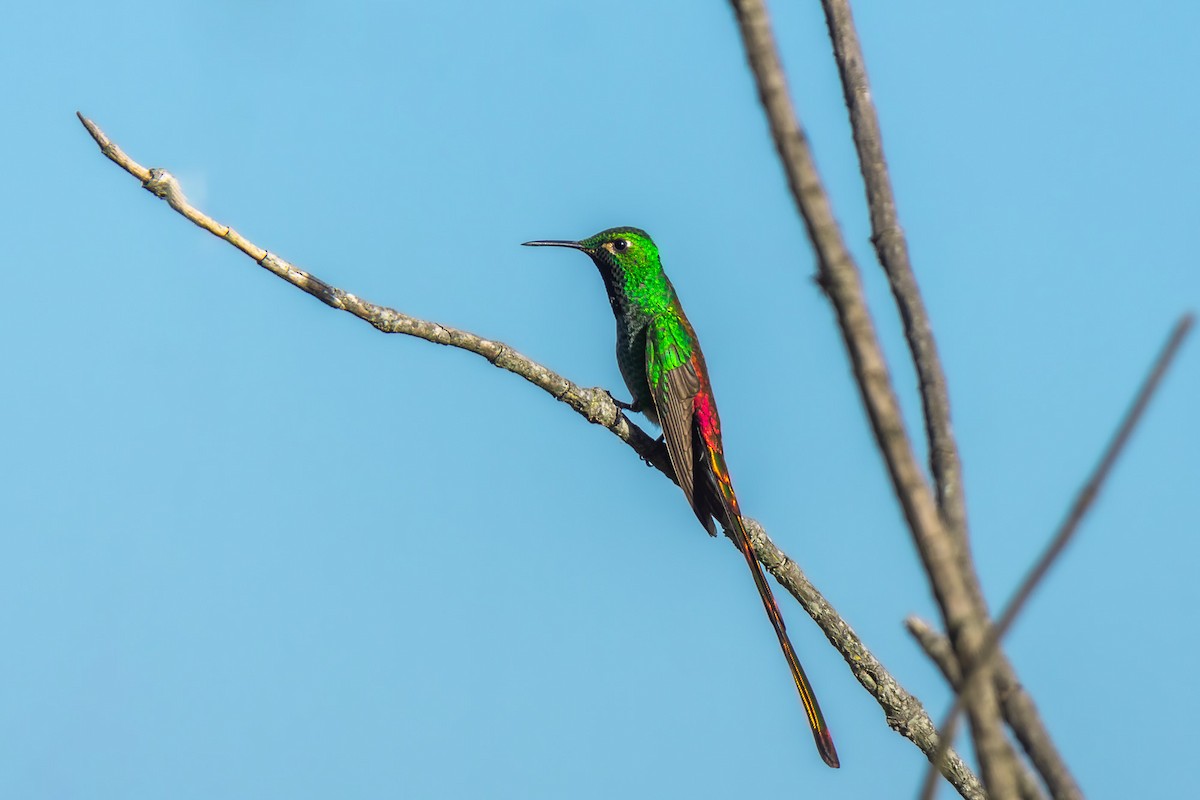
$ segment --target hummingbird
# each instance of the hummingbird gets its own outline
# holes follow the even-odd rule
[[[661,429],[671,465],[690,506],[710,535],[716,536],[715,522],[721,523],[745,558],[787,661],[820,754],[827,765],[837,769],[839,762],[833,740],[811,687],[788,636],[782,615],[752,548],[724,456],[720,421],[704,358],[694,330],[662,265],[658,248],[642,229],[618,226],[579,241],[543,240],[524,242],[525,246],[554,246],[580,250],[591,258],[602,278],[616,322],[616,353],[619,370],[632,397],[631,403],[614,400],[620,409],[643,414]]]

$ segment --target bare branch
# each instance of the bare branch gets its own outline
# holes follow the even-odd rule
[[[902,321],[916,371],[923,404],[930,463],[940,506],[950,534],[962,537],[966,529],[966,515],[960,459],[952,430],[947,385],[928,317],[911,265],[905,235],[899,222],[894,195],[883,149],[881,128],[871,95],[864,57],[854,24],[848,0],[822,0],[831,37],[865,186],[872,228],[872,240],[879,260],[888,278]]]
[[[993,678],[1004,716],[1014,734],[1055,800],[1082,800],[1083,794],[1046,729],[1033,699],[1020,683],[1010,662],[1000,649],[993,656]],[[904,624],[924,650],[937,665],[952,687],[957,689],[960,684],[961,673],[949,641],[923,620],[910,616]]]
[[[603,425],[674,481],[669,462],[653,438],[627,420],[605,390],[582,388],[506,345],[462,330],[409,316],[390,308],[375,305],[331,285],[247,240],[231,228],[213,220],[188,202],[176,178],[165,170],[145,168],[129,157],[90,120],[77,113],[78,117],[96,141],[104,155],[142,182],[144,188],[166,201],[175,210],[198,226],[233,245],[262,267],[333,308],[347,312],[367,322],[382,332],[410,335],[433,343],[455,347],[480,355],[496,366],[519,375],[571,407],[592,423]]]
[[[468,332],[409,316],[390,308],[377,306],[330,285],[252,243],[227,226],[218,223],[188,203],[177,180],[163,169],[146,169],[125,154],[96,124],[80,114],[79,119],[100,147],[101,152],[183,216],[219,238],[224,239],[277,276],[339,310],[347,311],[383,332],[403,334],[476,353],[497,367],[519,375],[568,405],[590,422],[604,426],[670,479],[675,479],[664,449],[637,426],[627,420],[604,389],[584,389],[503,344]],[[819,625],[850,666],[858,680],[881,705],[890,725],[928,754],[936,750],[938,742],[933,722],[917,699],[903,689],[797,567],[773,542],[758,523],[746,520],[757,557]],[[963,797],[980,800],[985,797],[981,784],[957,754],[951,752],[945,760],[944,773]]]
[[[1100,461],[1072,504],[1067,516],[1049,545],[1010,600],[989,637],[986,649],[979,654],[982,659],[990,658],[994,647],[1010,629],[1032,594],[1073,537],[1083,519],[1091,508],[1117,460],[1120,456],[1194,323],[1194,316],[1187,312],[1176,322],[1163,348]]]
[[[961,570],[960,546],[943,523],[939,508],[922,474],[904,426],[894,388],[862,292],[860,272],[843,240],[805,135],[792,105],[763,0],[732,0],[747,56],[790,189],[817,256],[820,282],[832,302],[865,407],[899,501],[961,663],[973,665],[989,622],[972,572]],[[968,710],[985,781],[993,800],[1015,797],[1016,787],[992,683],[985,678],[967,680]]]
[[[961,685],[961,671],[950,642],[923,620],[911,615],[905,621],[906,628],[939,669],[951,687],[957,691]],[[1014,755],[1014,762],[1020,765],[1018,772],[1018,787],[1023,798],[1034,798],[1044,796],[1034,777],[1021,761]],[[1010,694],[1001,688],[1001,663],[1009,669],[1008,676],[1012,677],[1011,668],[1002,653],[997,653],[994,678],[997,692],[1007,719]],[[1058,794],[1054,792],[1054,797],[1059,798]],[[1036,722],[1040,727],[1040,718]],[[1018,684],[1017,689],[1023,693]]]
[[[1113,466],[1122,453],[1194,322],[1193,314],[1187,313],[1179,319],[1099,462],[1076,497],[1066,517],[1049,544],[1009,601],[994,628],[990,630],[973,669],[967,672],[966,681],[975,680],[974,669],[986,668],[1000,641],[1007,633],[1031,596],[1070,541],[1098,495]],[[961,694],[947,714],[947,718],[939,730],[943,732],[943,747],[948,747],[960,707]],[[933,798],[936,786],[935,774],[931,768],[927,775],[922,797]]]
[[[961,671],[952,647],[949,641],[924,620],[911,614],[905,621],[906,628],[924,651],[940,670],[952,689],[958,690],[961,685]]]

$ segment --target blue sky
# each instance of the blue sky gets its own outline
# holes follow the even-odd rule
[[[141,163],[171,169],[200,207],[262,246],[367,299],[501,340],[578,382],[624,393],[612,355],[612,320],[594,269],[579,253],[521,249],[532,238],[579,238],[617,223],[651,232],[706,347],[741,503],[805,569],[878,656],[940,718],[948,694],[901,626],[904,615],[935,613],[866,425],[829,307],[812,282],[813,258],[789,199],[725,4],[400,3],[353,6],[257,3],[26,4],[9,10],[0,43],[5,75],[5,309],[0,561],[1,796],[50,798],[910,796],[925,766],[791,600],[783,610],[838,741],[842,770],[822,767],[745,568],[732,547],[706,538],[678,493],[615,439],[520,380],[468,354],[379,333],[287,286],[174,214],[101,156],[72,115],[81,109]],[[1002,603],[1059,521],[1177,315],[1200,306],[1195,250],[1197,4],[971,4],[859,3],[858,16],[902,216],[949,377],[979,568],[991,603]],[[1007,649],[1084,787],[1097,797],[1162,796],[1187,779],[1199,704],[1173,665],[1196,659],[1200,346],[1188,344],[1090,519],[1012,636]],[[818,3],[773,4],[789,80],[847,237],[861,261],[880,332],[898,366],[906,354],[886,287],[872,259],[858,173]],[[919,430],[911,371],[894,370],[913,431]]]

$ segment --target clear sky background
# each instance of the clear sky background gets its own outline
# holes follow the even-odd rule
[[[743,506],[807,572],[885,664],[940,719],[949,693],[901,626],[908,613],[937,617],[856,396],[830,307],[813,284],[814,261],[786,188],[725,3],[154,3],[26,3],[9,8],[0,35],[4,310],[0,453],[0,796],[13,798],[634,797],[909,797],[926,767],[791,599],[783,612],[836,736],[844,768],[831,772],[818,760],[771,630],[736,551],[703,535],[679,492],[615,439],[531,386],[469,354],[377,332],[293,289],[175,214],[101,156],[73,115],[81,109],[141,163],[171,169],[201,208],[262,246],[367,299],[501,340],[578,382],[624,393],[612,354],[613,321],[594,267],[579,253],[519,248],[529,238],[578,238],[619,223],[649,230],[702,338],[723,414],[727,450]],[[1200,307],[1196,254],[1199,4],[859,2],[856,10],[905,228],[948,372],[979,568],[991,603],[1000,605],[1053,531],[1179,313]],[[1192,781],[1199,700],[1183,666],[1197,660],[1200,342],[1189,343],[1090,519],[1008,642],[1008,651],[1085,789],[1097,797],[1161,796]],[[858,257],[913,432],[919,410],[890,296],[872,255],[858,172],[819,4],[772,3],[791,86],[846,234]]]

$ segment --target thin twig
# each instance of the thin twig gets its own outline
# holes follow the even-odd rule
[[[375,305],[331,285],[247,240],[231,228],[213,220],[188,202],[177,179],[166,170],[145,168],[129,157],[90,120],[77,113],[80,120],[108,158],[142,182],[144,188],[164,200],[176,211],[200,227],[237,248],[264,268],[333,308],[347,312],[367,322],[382,332],[405,334],[438,344],[464,349],[483,357],[496,366],[519,375],[571,407],[591,422],[606,427],[674,481],[668,460],[653,438],[625,418],[604,389],[584,389],[502,343],[486,339],[466,331],[409,316],[390,308]]]
[[[923,620],[913,615],[904,620],[906,628],[942,673],[951,687],[957,691],[961,685],[961,671],[952,646],[948,640]],[[1022,797],[1028,799],[1045,797],[1037,780],[1027,767],[1014,753],[1013,757],[1014,763],[1018,764],[1018,788]],[[1005,693],[1000,689],[999,668],[994,676],[997,684],[997,693],[1004,709],[1006,700]],[[998,653],[997,660],[1003,659],[1003,653]]]
[[[1014,593],[980,651],[976,667],[986,667],[999,642],[1007,633],[1033,593],[1070,542],[1098,495],[1113,466],[1120,456],[1194,323],[1194,316],[1188,312],[1179,319],[1100,460],[1074,500],[1066,517],[1045,550]],[[949,747],[961,703],[957,698],[939,729],[943,734],[943,747]],[[921,797],[932,798],[936,791],[936,773],[931,769],[927,774]],[[970,681],[974,676],[968,671],[966,678]]]
[[[604,426],[670,479],[675,479],[664,450],[637,426],[628,421],[603,389],[584,389],[503,344],[468,332],[409,316],[390,308],[374,305],[326,283],[252,243],[188,203],[177,180],[163,169],[147,169],[126,155],[95,123],[79,114],[80,120],[99,146],[103,154],[142,183],[145,188],[169,203],[173,209],[205,230],[233,245],[272,273],[332,307],[353,314],[383,332],[403,334],[477,353],[499,368],[517,374],[573,408],[588,421]],[[755,521],[746,520],[758,558],[809,613],[850,666],[856,678],[880,704],[890,725],[929,755],[937,749],[938,742],[933,722],[917,699],[902,688],[794,563],[779,549]],[[981,784],[958,755],[952,752],[945,760],[944,773],[963,797],[980,800],[985,797]]]
[[[998,698],[1006,721],[1045,784],[1053,800],[1082,800],[1083,794],[1052,740],[1033,699],[1020,683],[1011,664],[1001,649],[997,649],[993,657],[993,677]],[[929,656],[939,667],[953,688],[958,688],[961,674],[956,660],[947,665],[946,656],[953,660],[953,649],[948,640],[924,621],[911,615],[905,622],[907,628]]]
[[[952,430],[947,385],[926,309],[911,266],[906,239],[900,223],[883,147],[881,129],[871,93],[863,55],[848,0],[822,0],[865,187],[872,229],[872,240],[879,260],[888,278],[902,321],[916,371],[923,404],[931,470],[943,516],[952,535],[961,536],[966,529],[966,516],[960,458]]]
[[[833,304],[862,399],[898,498],[960,662],[970,664],[983,641],[988,622],[977,600],[982,593],[970,583],[974,576],[960,568],[959,546],[944,525],[940,510],[918,464],[863,295],[860,272],[843,239],[802,128],[791,101],[763,0],[732,0],[747,57],[792,194],[816,253],[821,284]],[[986,785],[993,800],[1015,798],[1016,789],[1011,762],[1006,762],[999,708],[989,679],[967,682],[968,708]]]

